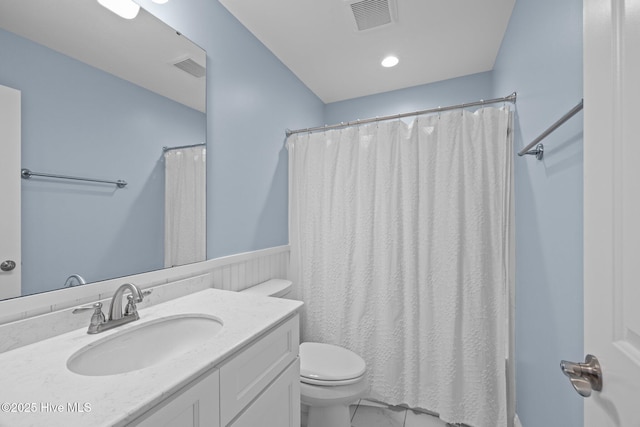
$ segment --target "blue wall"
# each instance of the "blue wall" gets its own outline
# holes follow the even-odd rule
[[[27,294],[60,288],[71,273],[80,274],[89,282],[162,268],[164,264],[164,165],[161,160],[163,146],[200,143],[206,140],[206,118],[204,114],[175,102],[6,31],[0,30],[3,59],[0,65],[0,84],[22,90],[22,166],[38,172],[109,179],[125,179],[129,184],[122,190],[112,185],[92,184],[36,178],[22,181],[22,293]]]
[[[515,158],[516,228],[516,332],[517,410],[524,427],[548,426],[583,427],[583,399],[575,392],[558,368],[560,359],[583,360],[583,262],[583,214],[583,115],[579,113],[544,141],[546,150],[543,162],[530,158]],[[579,102],[583,95],[582,78],[582,0],[518,0],[495,65],[493,74],[495,94],[511,90],[518,91],[515,146],[518,151]]]
[[[140,4],[207,51],[207,125],[208,161],[207,178],[207,257],[211,258],[280,245],[288,244],[288,220],[287,153],[284,146],[285,130],[322,124],[323,103],[216,0],[183,0],[157,5],[148,0],[139,0]]]
[[[582,234],[582,113],[580,113],[545,140],[546,150],[543,162],[529,157],[515,159],[516,261],[516,386],[517,412],[524,427],[583,427],[582,398],[577,395],[559,369],[560,359],[583,360]],[[518,0],[493,71],[422,86],[330,104],[325,107],[325,123],[334,123],[490,98],[506,96],[514,91],[518,92],[515,122],[515,152],[520,150],[582,99],[582,0]]]

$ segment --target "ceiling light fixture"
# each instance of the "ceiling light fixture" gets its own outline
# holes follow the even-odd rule
[[[154,3],[159,4],[164,4],[168,2],[170,0],[152,0]]]
[[[393,67],[399,63],[399,59],[397,57],[393,56],[388,56],[382,60],[381,65],[386,68]]]
[[[140,6],[132,0],[98,0],[98,3],[112,12],[116,14],[125,19],[134,19],[137,15],[140,9]]]

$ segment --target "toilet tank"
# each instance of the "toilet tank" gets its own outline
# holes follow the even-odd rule
[[[292,283],[290,280],[280,279],[272,279],[265,282],[260,283],[256,285],[243,290],[241,292],[249,294],[281,298],[287,296],[291,291]]]

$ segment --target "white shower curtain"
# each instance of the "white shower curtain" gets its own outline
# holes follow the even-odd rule
[[[295,134],[288,139],[289,161],[291,267],[297,297],[304,301],[302,341],[320,341],[344,346],[361,355],[367,363],[372,397],[390,404],[404,404],[437,412],[444,421],[480,427],[507,426],[507,382],[505,368],[508,340],[508,294],[512,277],[511,218],[512,146],[509,134],[510,111],[506,108],[484,108],[473,113],[461,110],[445,114],[417,117],[409,126],[400,120],[316,133]]]
[[[206,260],[206,196],[205,192],[206,178],[206,150],[205,145],[166,150],[164,155],[165,167],[165,268]]]

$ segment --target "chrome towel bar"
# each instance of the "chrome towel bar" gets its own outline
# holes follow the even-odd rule
[[[543,159],[544,147],[540,142],[576,114],[583,109],[583,99],[578,104],[547,129],[534,140],[519,152],[518,151],[518,156],[529,155],[535,155],[538,160]],[[535,150],[531,148],[535,146]]]
[[[119,180],[115,181],[95,179],[62,175],[42,173],[33,172],[28,169],[24,168],[21,171],[21,175],[23,179],[28,179],[34,176],[62,179],[82,181],[95,182],[102,183],[115,184],[119,188],[124,188],[127,184],[127,182],[123,180]]]

